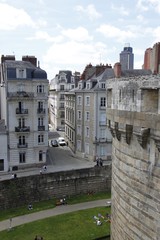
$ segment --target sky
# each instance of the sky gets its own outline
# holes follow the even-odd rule
[[[20,0],[0,0],[0,55],[15,55],[16,60],[21,60],[23,55],[30,55],[35,56],[40,63],[40,67],[46,71],[49,80],[53,79],[60,70],[70,70],[74,73],[76,71],[82,73],[86,65],[90,63],[93,65],[104,64],[111,64],[112,66],[119,61],[119,55],[125,46],[129,46],[133,48],[134,58],[134,68],[137,69],[141,68],[144,61],[144,53],[147,48],[152,47],[155,43],[160,41],[160,0],[124,0],[122,1],[116,0],[28,0],[24,1]]]

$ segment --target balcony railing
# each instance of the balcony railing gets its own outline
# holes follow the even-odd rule
[[[45,109],[43,108],[38,108],[37,111],[38,114],[45,114]]]
[[[18,142],[17,147],[18,148],[28,148],[28,143],[23,144],[19,144]]]
[[[93,141],[94,144],[105,143],[110,143],[113,141],[111,139],[105,138],[95,138]]]
[[[28,114],[28,109],[24,109],[16,108],[16,114]]]
[[[66,108],[63,106],[59,106],[60,111],[61,110]]]
[[[30,92],[20,91],[16,91],[18,92],[8,92],[8,96],[7,94],[8,98],[22,98],[20,97],[29,98],[33,98],[34,97],[34,93]]]
[[[15,127],[15,132],[30,132],[30,127],[28,126],[21,127],[19,126],[20,127]]]
[[[45,126],[38,126],[38,131],[45,131]]]

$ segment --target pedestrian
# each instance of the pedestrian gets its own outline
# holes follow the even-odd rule
[[[44,172],[45,171],[47,171],[47,166],[45,164],[43,167]]]
[[[103,166],[103,161],[101,157],[100,160],[100,166]]]
[[[100,157],[96,156],[96,166],[99,166],[99,158]]]

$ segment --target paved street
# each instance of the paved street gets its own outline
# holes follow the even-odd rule
[[[52,147],[50,144],[51,139],[55,139],[59,137],[59,136],[63,136],[64,132],[58,132],[53,131],[49,132],[49,147],[48,151],[47,168],[47,172],[56,172],[61,171],[74,169],[89,168],[94,166],[95,164],[94,162],[90,161],[87,159],[81,158],[77,158],[71,151],[67,146]],[[17,177],[39,174],[41,169],[42,168],[36,168],[20,170],[13,172],[17,174]],[[6,173],[0,173],[0,182],[1,180],[10,179],[11,177],[11,173],[9,172]]]

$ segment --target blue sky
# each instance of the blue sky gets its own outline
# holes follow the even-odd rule
[[[129,43],[133,50],[135,60],[134,65],[135,68],[141,68],[144,57],[144,52],[148,47],[152,47],[155,43],[160,41],[160,0],[125,0],[121,1],[117,0],[75,0],[28,0],[24,1],[20,0],[0,0],[0,54],[9,55],[14,54],[19,61],[23,55],[35,55],[40,62],[40,67],[47,71],[48,79],[51,80],[60,70],[83,71],[86,65],[90,63],[94,65],[101,63],[105,64],[107,63],[113,66],[115,62],[119,61],[119,55],[126,43]]]

